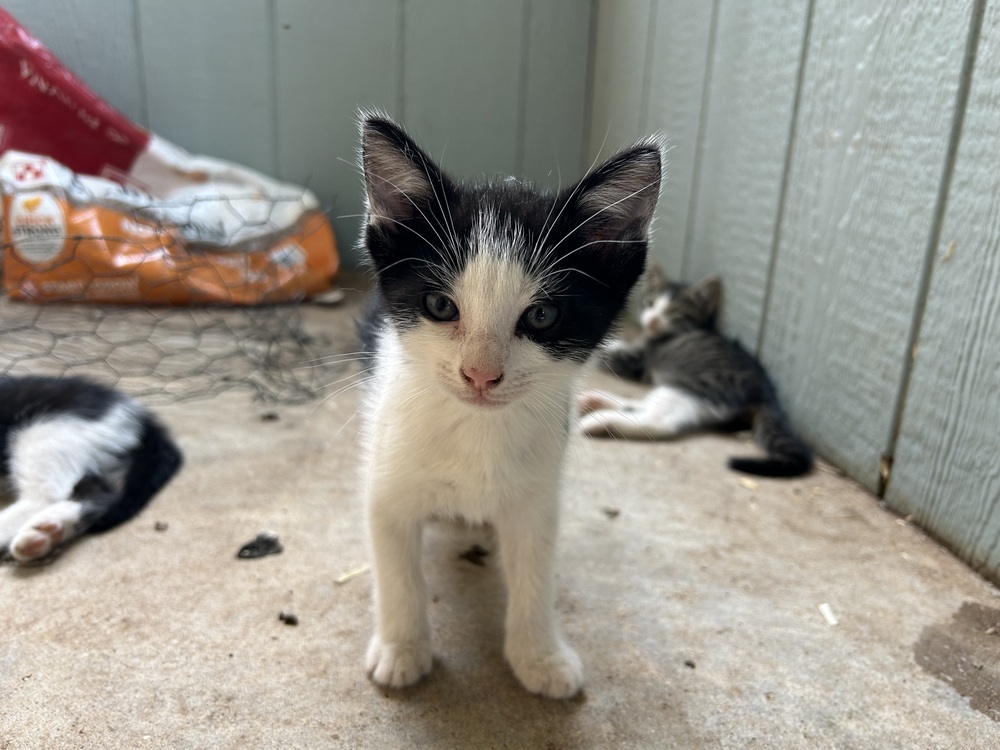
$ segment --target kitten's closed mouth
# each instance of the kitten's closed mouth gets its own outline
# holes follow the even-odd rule
[[[467,393],[460,393],[459,398],[466,403],[475,406],[485,408],[499,408],[506,405],[510,402],[505,399],[501,399],[491,398],[480,393],[473,394]]]

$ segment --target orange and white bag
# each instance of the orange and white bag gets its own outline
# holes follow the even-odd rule
[[[8,14],[0,8],[0,159],[0,184],[4,291],[12,298],[34,301],[89,301],[107,303],[181,304],[254,304],[301,299],[330,290],[340,264],[332,229],[312,192],[222,160],[194,156],[134,124],[92,92]]]

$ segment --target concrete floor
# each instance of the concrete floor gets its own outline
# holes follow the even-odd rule
[[[523,692],[503,661],[501,624],[504,595],[495,556],[461,556],[475,544],[493,549],[487,530],[441,526],[429,529],[425,554],[437,661],[430,679],[402,692],[385,692],[367,681],[360,664],[370,628],[370,575],[354,573],[368,561],[355,478],[358,390],[321,403],[277,407],[253,402],[241,392],[157,408],[187,453],[186,469],[135,521],[102,536],[83,538],[46,567],[0,569],[0,748],[437,748],[1000,748],[1000,649],[998,592],[931,540],[826,466],[800,481],[750,481],[725,469],[726,456],[749,449],[743,436],[697,436],[666,445],[573,439],[567,464],[558,587],[563,628],[584,659],[588,679],[584,694],[569,702],[551,702]],[[354,307],[311,310],[309,324],[343,342]],[[264,528],[279,533],[284,553],[254,560],[237,560],[236,551]],[[278,620],[282,610],[299,617],[294,627]]]

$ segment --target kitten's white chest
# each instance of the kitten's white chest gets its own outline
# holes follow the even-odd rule
[[[501,504],[513,501],[528,488],[541,484],[554,485],[558,480],[566,438],[565,429],[553,429],[551,413],[545,421],[526,404],[515,403],[497,410],[466,406],[445,390],[409,381],[389,365],[371,402],[368,483],[378,483],[394,495],[397,506],[420,516],[432,515],[461,516],[473,521],[489,520]]]

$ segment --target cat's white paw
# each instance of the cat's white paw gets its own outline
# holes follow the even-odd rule
[[[578,414],[585,415],[598,410],[610,408],[614,408],[618,405],[606,394],[595,390],[582,391],[577,395],[576,402]]]
[[[581,432],[585,435],[592,437],[605,437],[614,436],[614,431],[610,425],[607,417],[607,413],[602,410],[597,410],[589,413],[581,418],[579,423]]]
[[[21,530],[15,537],[10,546],[10,554],[16,561],[23,562],[38,560],[46,556],[65,539],[67,531],[66,527],[57,521],[51,520],[36,523]]]
[[[432,667],[432,654],[430,642],[425,641],[397,643],[385,643],[376,635],[371,638],[366,657],[366,669],[369,675],[376,683],[387,687],[400,688],[413,684],[430,672]]]
[[[550,698],[560,699],[571,698],[579,692],[583,685],[584,678],[582,663],[577,653],[570,646],[560,642],[555,652],[531,653],[519,653],[511,649],[507,649],[507,659],[520,682],[528,691]]]

